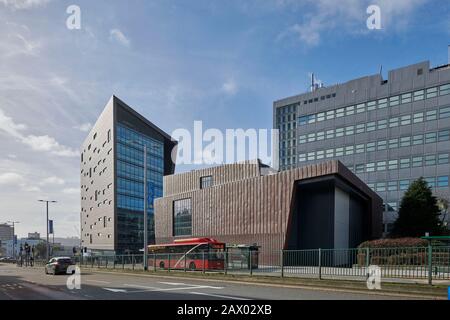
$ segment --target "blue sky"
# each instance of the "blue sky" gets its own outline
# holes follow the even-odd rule
[[[55,199],[61,202],[52,207],[56,236],[79,235],[79,165],[78,148],[111,95],[117,96],[169,133],[178,128],[192,129],[194,120],[202,120],[205,128],[272,128],[272,104],[274,100],[307,91],[310,71],[327,85],[337,83],[378,72],[382,64],[385,77],[390,69],[427,59],[434,66],[447,63],[447,46],[450,42],[450,6],[448,1],[414,0],[341,0],[267,0],[125,1],[0,0],[0,217],[0,223],[12,219],[21,221],[17,228],[20,237],[32,231],[45,232],[44,207],[36,201],[39,197]],[[382,30],[368,30],[366,26],[368,4],[377,4],[381,7]],[[73,3],[81,8],[81,30],[66,29],[66,8]]]

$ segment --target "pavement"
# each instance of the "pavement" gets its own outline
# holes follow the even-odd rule
[[[416,299],[421,298],[402,295],[380,294],[367,290],[367,292],[355,292],[340,290],[300,287],[272,284],[265,284],[209,279],[192,279],[155,275],[147,275],[89,270],[83,271],[80,277],[80,289],[72,287],[77,281],[69,281],[73,290],[67,287],[67,281],[76,279],[68,275],[45,275],[43,267],[27,268],[22,268],[9,264],[0,264],[0,300],[272,300],[277,299],[286,300],[383,300]]]

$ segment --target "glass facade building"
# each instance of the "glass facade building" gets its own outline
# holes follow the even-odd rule
[[[341,84],[317,89],[311,92],[274,102],[274,127],[280,129],[280,168],[284,170],[332,159],[340,160],[344,164],[383,198],[385,207],[384,222],[384,230],[387,234],[396,218],[396,212],[404,192],[412,181],[423,176],[438,197],[450,199],[449,177],[450,137],[450,67],[446,66],[430,69],[428,61],[390,71],[388,80],[383,80],[381,75],[368,76]]]
[[[172,150],[177,144],[171,137],[117,98],[113,96],[102,113],[83,144],[81,155],[81,220],[82,246],[94,253],[139,253],[143,249],[144,235],[144,144],[147,150],[147,189],[148,227],[148,243],[152,244],[155,240],[154,223],[154,199],[163,196],[163,176],[175,173],[175,164],[171,157]]]

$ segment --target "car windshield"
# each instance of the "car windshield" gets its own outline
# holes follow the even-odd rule
[[[58,259],[58,262],[63,263],[72,263],[72,260],[70,259]]]

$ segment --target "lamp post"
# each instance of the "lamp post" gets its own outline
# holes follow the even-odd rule
[[[46,242],[47,240],[46,247],[46,259],[48,262],[49,258],[49,213],[49,203],[55,203],[58,201],[46,200],[37,200],[40,202],[45,202],[46,204],[46,226],[47,224],[46,233]]]
[[[15,224],[20,223],[19,221],[7,221],[7,223],[11,223],[12,224],[13,232],[12,246],[13,248],[13,257],[15,260],[16,255],[15,248]]]

